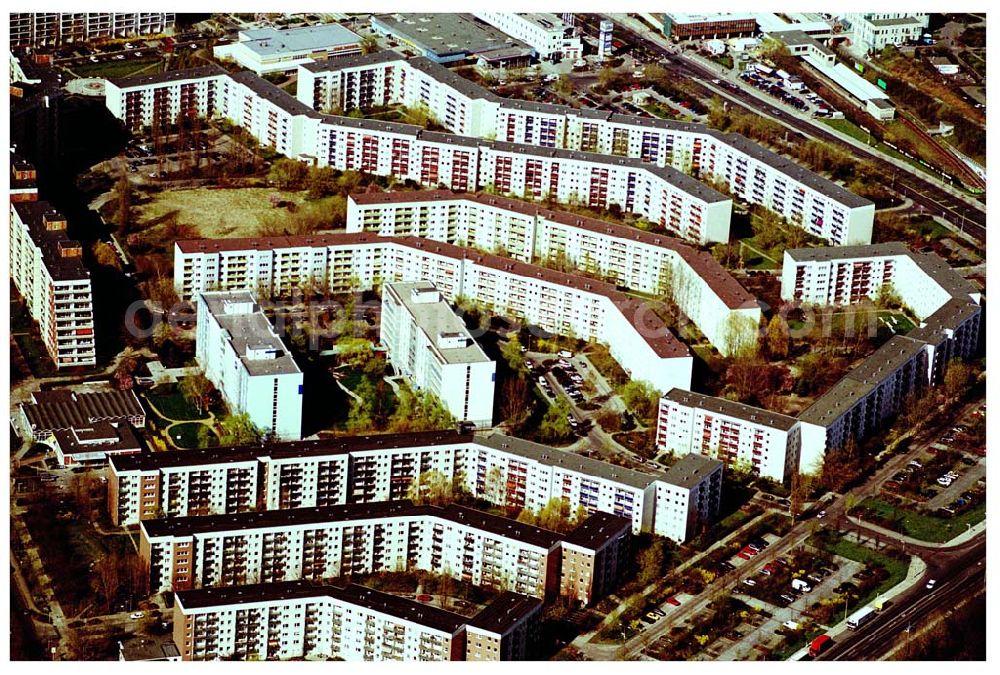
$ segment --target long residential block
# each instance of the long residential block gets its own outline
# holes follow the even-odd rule
[[[631,524],[626,518],[598,512],[585,519],[574,532],[564,535],[477,510],[452,504],[446,507],[414,506],[407,501],[142,521],[140,553],[153,592],[307,579],[317,580],[372,574],[420,570],[446,575],[474,585],[502,591],[508,590],[545,599],[561,595],[586,604],[602,596],[616,586],[630,550]],[[574,553],[573,565],[564,567],[561,554],[568,544]]]
[[[177,593],[174,609],[174,640],[183,660],[249,659],[262,660],[333,657],[349,661],[397,661],[528,660],[534,656],[542,608],[542,600],[508,591],[474,616],[466,617],[429,605],[353,584],[343,587],[314,585],[303,582],[281,583],[183,591]]]
[[[441,190],[358,194],[348,197],[347,232],[372,232],[385,237],[415,236],[498,253],[527,263],[565,263],[623,287],[657,296],[667,295],[721,353],[728,356],[732,347],[753,336],[733,335],[733,330],[755,332],[761,317],[758,302],[708,253],[697,251],[680,240],[571,213],[551,210],[523,201],[487,194],[472,194]]]
[[[83,249],[81,243],[67,236],[67,219],[46,202],[24,199],[18,194],[10,207],[10,276],[22,297],[33,319],[37,321],[43,345],[57,368],[96,365],[93,302],[90,272],[82,261]]]
[[[296,440],[302,437],[302,410],[303,374],[249,291],[216,291],[200,293],[197,297],[197,326],[196,357],[206,376],[218,388],[234,412],[247,413],[254,426],[283,440]]]
[[[431,282],[451,302],[460,296],[553,333],[572,334],[582,339],[606,343],[612,355],[628,372],[642,373],[642,377],[663,391],[675,387],[690,388],[693,359],[687,347],[677,339],[650,305],[620,291],[612,284],[443,243],[410,237],[381,237],[367,232],[296,237],[180,241],[175,244],[175,287],[182,298],[189,298],[209,287],[254,290],[274,297],[291,294],[303,284],[330,292],[341,292],[405,281]]]
[[[82,12],[66,13],[44,12],[18,12],[9,14],[10,46],[46,46],[72,42],[83,42],[92,40],[120,38],[161,33],[173,29],[176,14],[157,12]]]
[[[402,499],[443,481],[480,499],[512,509],[528,509],[536,513],[556,498],[573,513],[581,508],[590,513],[600,511],[630,520],[633,533],[650,532],[683,542],[716,517],[720,501],[722,462],[697,455],[686,456],[666,472],[639,472],[542,445],[498,434],[483,436],[445,431],[414,434],[364,436],[253,447],[155,453],[150,455],[110,458],[109,511],[115,524],[128,526],[149,519],[378,502]]]

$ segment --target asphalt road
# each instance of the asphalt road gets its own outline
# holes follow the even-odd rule
[[[965,598],[985,589],[986,559],[985,535],[981,535],[965,546],[952,550],[943,550],[923,556],[928,565],[927,575],[917,584],[899,597],[876,618],[854,633],[848,633],[816,660],[877,660],[902,641],[908,629],[917,631],[931,614],[951,607],[961,598]],[[937,580],[933,590],[926,589],[926,582],[931,579]]]
[[[984,205],[972,205],[929,181],[899,168],[874,151],[866,151],[807,121],[790,114],[788,110],[765,102],[740,88],[724,87],[727,97],[734,99],[754,113],[762,112],[776,118],[782,124],[793,129],[810,138],[818,138],[833,145],[845,148],[855,157],[860,153],[867,155],[866,160],[876,165],[888,176],[894,176],[894,189],[902,195],[911,199],[927,213],[940,216],[967,232],[977,240],[984,243],[986,238],[986,215]],[[718,78],[719,74],[681,57],[675,56],[655,42],[616,21],[616,30],[634,43],[642,43],[652,52],[658,55],[663,64],[691,79],[704,81]],[[717,92],[703,86],[709,96]],[[600,15],[604,18],[615,20],[609,15]]]

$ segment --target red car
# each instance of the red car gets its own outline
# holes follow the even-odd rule
[[[759,552],[748,546],[745,546],[741,551],[741,553],[745,553],[751,556],[756,556]]]
[[[744,552],[745,551],[741,551],[735,555],[738,555],[736,556],[744,560],[750,560],[750,555]]]
[[[680,606],[681,604],[679,600],[674,596],[670,596],[670,597],[666,599],[666,602],[671,605],[676,606]]]

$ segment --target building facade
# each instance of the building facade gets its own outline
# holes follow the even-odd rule
[[[42,342],[57,368],[96,366],[93,300],[90,272],[83,263],[83,249],[81,243],[67,237],[67,219],[47,203],[24,198],[26,191],[13,196],[10,209],[10,275],[32,317],[38,324]]]
[[[558,61],[563,58],[570,59],[579,59],[583,53],[582,39],[577,36],[574,27],[555,14],[544,13],[482,12],[478,12],[473,15],[516,39],[529,45],[540,59]]]
[[[433,284],[419,281],[388,284],[383,287],[380,326],[380,338],[387,351],[387,357],[397,374],[404,375],[415,389],[430,392],[439,399],[456,420],[482,427],[492,427],[496,367],[475,341],[463,323]]]
[[[116,525],[129,526],[151,518],[230,514],[258,510],[289,509],[401,500],[442,479],[487,502],[512,509],[528,509],[537,513],[556,498],[572,513],[600,511],[629,520],[633,533],[650,532],[685,542],[699,525],[709,523],[718,512],[722,462],[697,455],[665,472],[640,472],[512,437],[494,434],[488,436],[443,432],[385,435],[278,444],[273,446],[156,453],[150,455],[111,458],[109,474],[109,510]],[[681,496],[666,497],[657,505],[658,490],[669,488]]]
[[[87,12],[75,13],[23,12],[9,14],[10,41],[11,47],[33,47],[52,46],[70,42],[81,42],[104,39],[125,38],[136,36],[157,34],[172,31],[176,16],[172,13],[146,12],[129,13]]]
[[[360,586],[320,586],[293,582],[178,592],[174,608],[174,640],[183,660],[214,660],[218,658],[273,660],[333,657],[348,661],[441,661],[530,659],[533,654],[543,601],[514,593],[503,594],[478,614],[469,618],[421,603]]]
[[[627,372],[643,372],[643,378],[662,390],[677,387],[689,388],[693,359],[687,347],[677,339],[651,306],[617,289],[614,284],[565,273],[443,243],[408,237],[379,237],[368,232],[245,240],[194,240],[175,243],[175,287],[183,298],[193,297],[205,288],[248,289],[273,297],[291,293],[305,284],[314,289],[335,292],[380,287],[384,284],[405,281],[430,281],[450,302],[461,296],[496,312],[558,334],[572,334],[581,339],[607,343],[611,353]]]
[[[278,29],[270,27],[239,31],[236,42],[213,47],[213,55],[220,60],[230,60],[259,75],[292,71],[302,64],[324,59],[361,54],[361,37],[337,23],[286,29]]]
[[[841,18],[849,24],[855,41],[862,43],[869,51],[879,51],[889,45],[899,45],[919,40],[928,27],[930,14],[924,13],[883,13],[846,13]]]
[[[197,296],[197,330],[196,357],[206,376],[220,391],[234,413],[247,413],[252,423],[263,431],[283,440],[296,440],[302,437],[302,411],[303,375],[285,346],[249,292],[203,292]]]

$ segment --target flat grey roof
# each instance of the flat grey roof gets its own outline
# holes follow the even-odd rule
[[[474,54],[508,46],[523,46],[523,44],[497,29],[465,15],[454,13],[421,13],[417,14],[380,14],[372,17],[371,22],[407,42],[439,57],[466,54]]]
[[[677,388],[673,388],[665,394],[664,398],[683,405],[719,413],[727,416],[752,422],[784,431],[788,431],[796,422],[795,418],[745,404],[728,400],[723,398],[709,396]]]
[[[496,633],[502,636],[518,625],[524,618],[532,615],[542,608],[543,603],[541,599],[518,593],[507,591],[466,622],[468,627]]]
[[[231,345],[250,376],[288,374],[301,372],[294,360],[253,298],[249,291],[223,291],[201,293],[209,312],[220,327],[228,332]],[[271,350],[275,358],[250,358],[247,351],[251,349]],[[242,306],[246,303],[251,303],[251,311],[245,312],[234,305]]]
[[[490,360],[473,338],[465,326],[464,322],[456,316],[451,307],[432,283],[426,281],[390,283],[385,289],[394,298],[400,302],[405,310],[413,319],[418,328],[424,333],[430,345],[430,349],[437,357],[440,362],[450,364],[490,362]],[[443,348],[438,345],[438,338],[443,333],[463,339],[465,346],[461,347]],[[416,302],[413,293],[437,294],[437,300],[432,302]]]
[[[314,73],[333,72],[355,67],[376,65],[382,63],[388,63],[406,60],[403,56],[393,51],[376,51],[368,54],[358,54],[340,57],[336,59],[316,61],[300,64],[299,68],[304,68]]]
[[[661,480],[668,483],[689,489],[694,487],[704,480],[708,476],[722,468],[723,462],[695,453],[689,453],[668,469],[665,475]]]
[[[252,51],[262,56],[266,56],[284,53],[317,50],[360,42],[361,37],[338,23],[282,29],[270,27],[241,31],[240,36],[240,43]]]
[[[136,75],[127,77],[109,78],[109,82],[120,88],[133,87],[179,81],[200,79],[227,74],[227,71],[218,65],[213,64],[187,69],[140,75]]]

